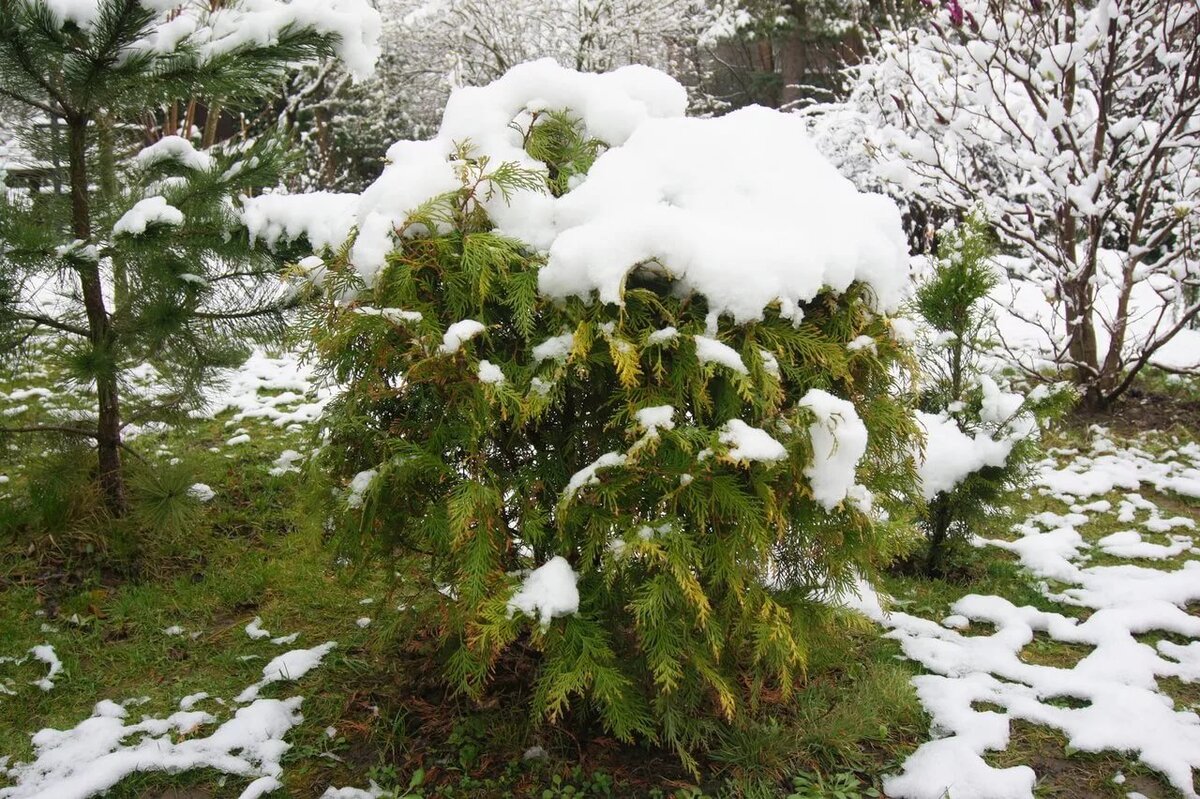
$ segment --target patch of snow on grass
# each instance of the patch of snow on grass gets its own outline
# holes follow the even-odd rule
[[[248,637],[257,640],[271,637],[270,631],[262,628],[262,621],[261,617],[256,616],[253,620],[246,625],[244,629]]]
[[[32,683],[43,691],[51,691],[55,685],[55,678],[63,671],[63,665],[56,653],[53,646],[49,644],[34,646],[29,650],[31,655],[48,666],[48,672],[44,677]]]
[[[270,476],[281,476],[288,473],[296,472],[300,472],[300,468],[294,464],[304,459],[304,455],[292,449],[287,449],[280,454],[269,471]]]
[[[179,711],[164,719],[146,718],[139,722],[127,725],[125,708],[107,700],[97,704],[92,716],[69,730],[44,729],[33,735],[34,761],[10,766],[6,774],[13,784],[0,790],[0,799],[85,799],[105,792],[132,774],[149,772],[178,773],[207,767],[231,775],[256,778],[241,797],[262,796],[267,785],[278,787],[282,768],[280,759],[291,746],[283,740],[286,733],[303,719],[300,713],[301,696],[284,700],[261,699],[241,709],[206,736],[194,736],[196,729],[217,721],[209,712]],[[193,736],[177,742],[172,739],[172,734]]]
[[[331,641],[313,648],[291,650],[274,658],[263,667],[263,679],[249,687],[236,697],[234,701],[240,703],[250,702],[257,698],[261,688],[276,682],[299,679],[321,663],[322,659],[336,646],[336,642]]]
[[[1160,678],[1200,681],[1200,640],[1182,645],[1165,639],[1150,647],[1136,637],[1151,632],[1200,639],[1200,617],[1187,613],[1187,605],[1200,600],[1200,559],[1169,571],[1133,565],[1085,566],[1088,543],[1076,528],[1092,520],[1077,503],[1070,514],[1041,513],[1015,527],[1020,535],[1015,541],[975,539],[976,546],[997,546],[1015,553],[1024,567],[1041,580],[1044,595],[1055,602],[1092,611],[1084,620],[1014,604],[1001,596],[967,595],[954,604],[943,623],[885,609],[867,585],[843,600],[888,629],[887,636],[900,642],[905,656],[921,664],[926,672],[912,681],[939,737],[920,746],[898,773],[884,780],[885,793],[898,799],[1032,799],[1037,776],[1029,766],[996,769],[983,760],[984,753],[1008,748],[1012,719],[1060,729],[1073,749],[1085,752],[1116,751],[1134,755],[1187,797],[1195,797],[1193,774],[1200,766],[1200,716],[1192,709],[1178,706],[1158,688]],[[1119,448],[1101,436],[1088,454],[1079,454],[1063,467],[1052,461],[1043,464],[1038,481],[1046,492],[1090,497],[1120,487],[1167,486],[1200,458],[1200,452],[1188,449],[1185,456],[1164,464],[1135,447]],[[1099,549],[1120,557],[1169,557],[1167,551],[1182,555],[1185,536],[1172,537],[1172,545],[1148,544],[1134,531],[1120,531],[1097,541]],[[1070,668],[1026,662],[1020,655],[1039,632],[1053,641],[1091,648]],[[1095,505],[1089,512],[1123,514],[1133,508],[1152,509],[1154,504],[1134,494],[1117,508]],[[971,628],[977,621],[993,626],[991,632]],[[976,709],[984,703],[1002,710]],[[1054,700],[1075,699],[1070,707]]]
[[[202,483],[195,483],[188,488],[187,492],[189,496],[201,503],[206,503],[212,500],[215,496],[215,492],[209,485]]]

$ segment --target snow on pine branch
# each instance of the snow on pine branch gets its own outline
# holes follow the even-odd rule
[[[648,265],[676,279],[679,290],[705,295],[713,312],[728,314],[739,323],[761,318],[766,306],[778,301],[785,316],[800,319],[802,305],[826,289],[841,293],[857,280],[869,285],[876,310],[896,310],[907,285],[906,247],[897,209],[888,198],[860,193],[810,145],[801,119],[775,111],[751,107],[717,119],[685,118],[686,92],[678,82],[656,70],[633,66],[602,74],[580,73],[543,60],[520,65],[490,85],[458,89],[449,99],[438,135],[427,141],[399,141],[388,150],[385,173],[359,196],[353,214],[317,216],[309,199],[278,197],[252,205],[246,222],[252,229],[278,231],[292,239],[301,227],[314,245],[336,239],[325,226],[335,217],[347,236],[356,231],[350,262],[370,286],[393,249],[404,246],[396,235],[414,211],[431,199],[461,187],[461,155],[495,165],[509,163],[545,173],[546,167],[523,150],[523,135],[544,111],[565,110],[581,124],[586,136],[602,140],[608,147],[584,176],[561,198],[531,187],[479,199],[500,233],[517,238],[548,255],[538,280],[541,294],[554,298],[580,297],[620,304],[627,276]]]
[[[142,7],[155,12],[157,16],[144,35],[121,52],[124,59],[139,55],[165,56],[193,47],[204,62],[248,47],[264,47],[276,43],[284,33],[310,30],[318,34],[333,37],[335,53],[355,79],[365,79],[373,73],[380,51],[381,16],[367,0],[245,0],[221,5],[214,9],[207,3],[183,2],[179,0],[141,0]],[[99,24],[106,0],[44,0],[59,27],[70,23],[89,33]]]

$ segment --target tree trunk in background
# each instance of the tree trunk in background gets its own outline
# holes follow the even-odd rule
[[[221,106],[216,100],[210,100],[205,108],[205,121],[202,135],[201,148],[208,148],[215,144],[218,133],[218,127],[221,111]]]
[[[98,453],[99,479],[108,510],[116,516],[124,515],[128,507],[120,453],[121,437],[119,392],[115,374],[108,361],[114,357],[112,332],[108,312],[105,306],[99,262],[83,261],[77,266],[88,321],[91,343],[100,365],[95,374],[98,400],[98,415],[96,437]],[[90,212],[86,155],[88,120],[82,116],[68,119],[70,176],[73,234],[78,239],[86,241],[91,237]]]

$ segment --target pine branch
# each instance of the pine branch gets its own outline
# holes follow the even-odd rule
[[[23,312],[13,312],[8,315],[19,320],[28,321],[63,332],[86,338],[90,335],[87,329],[64,322],[42,315]]]

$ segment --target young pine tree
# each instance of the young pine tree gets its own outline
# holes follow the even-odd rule
[[[182,415],[200,401],[200,389],[214,368],[236,363],[248,338],[274,333],[287,302],[278,280],[282,256],[253,249],[238,226],[239,196],[277,185],[291,165],[284,143],[262,139],[198,152],[189,141],[196,110],[254,105],[269,96],[292,64],[352,52],[359,68],[369,69],[378,14],[358,1],[333,2],[322,11],[300,11],[286,3],[163,4],[124,0],[76,0],[67,4],[33,0],[0,0],[0,95],[12,109],[27,148],[45,163],[50,177],[39,185],[9,188],[0,195],[0,354],[14,359],[41,332],[54,337],[48,351],[75,383],[94,390],[95,414],[42,426],[0,428],[0,434],[50,432],[94,440],[98,457],[97,472],[109,512],[120,515],[128,505],[122,468],[123,431],[129,424]],[[176,119],[180,102],[188,108],[178,137],[166,137],[145,151],[147,120]],[[155,391],[137,397],[128,390],[130,369],[149,362],[161,380]]]
[[[997,284],[995,238],[985,222],[972,214],[960,225],[944,229],[938,240],[938,256],[916,295],[916,309],[932,334],[920,351],[923,380],[919,415],[928,437],[922,474],[927,503],[920,522],[928,537],[923,571],[932,577],[944,572],[950,551],[982,524],[1003,515],[1002,496],[1027,484],[1030,468],[1040,453],[1037,433],[1042,423],[1061,414],[1072,400],[1072,392],[1063,388],[1040,387],[1026,397],[1002,391],[983,361],[995,327],[987,308],[987,294]]]
[[[864,283],[818,294],[799,314],[769,304],[762,319],[740,324],[711,313],[705,296],[684,292],[666,269],[633,269],[623,281],[621,303],[543,296],[538,287],[546,255],[496,231],[486,203],[527,192],[567,198],[604,149],[570,114],[540,111],[513,136],[544,170],[493,162],[462,141],[451,157],[460,187],[424,203],[396,228],[396,246],[369,285],[353,263],[354,241],[324,258],[324,301],[312,310],[311,329],[321,363],[344,391],[328,410],[315,473],[334,479],[317,492],[349,552],[379,551],[394,565],[414,617],[438,641],[448,683],[471,697],[482,697],[498,667],[527,665],[533,715],[550,720],[591,717],[619,739],[659,740],[695,769],[694,753],[724,724],[743,724],[765,696],[789,696],[804,667],[810,631],[835,615],[821,598],[844,589],[897,546],[897,531],[876,511],[910,503],[915,422],[894,388],[911,363],[885,315],[872,311]],[[840,491],[818,483],[841,478]]]

